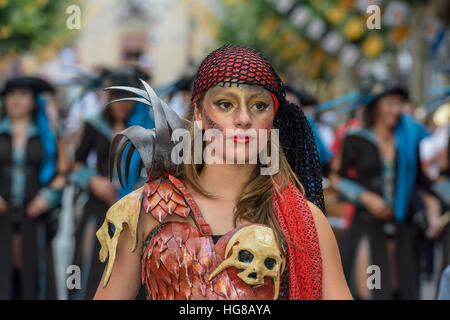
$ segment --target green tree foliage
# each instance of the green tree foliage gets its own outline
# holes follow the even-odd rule
[[[249,0],[239,1],[222,0],[224,13],[220,20],[220,25],[218,37],[219,44],[235,44],[246,45],[264,53],[267,58],[278,67],[277,70],[281,70],[284,65],[281,60],[277,62],[273,60],[279,58],[279,52],[266,44],[276,35],[276,30],[267,37],[260,37],[260,29],[267,18],[276,14],[273,5],[265,1],[253,1]]]
[[[65,0],[0,0],[0,56],[12,52],[20,52],[34,50],[51,43],[55,43],[62,44],[67,41],[71,31],[66,28],[66,20],[68,16],[66,9],[70,4],[74,4],[75,1]]]
[[[358,68],[359,64],[380,58],[385,59],[395,53],[398,45],[405,42],[414,26],[410,25],[411,9],[418,5],[421,1],[413,0],[381,1],[380,6],[382,15],[397,12],[390,15],[396,18],[396,23],[386,24],[380,29],[369,30],[366,26],[366,22],[369,16],[364,7],[359,6],[357,0],[325,0],[321,1],[303,0],[222,0],[223,12],[220,21],[218,40],[221,44],[233,43],[250,46],[264,53],[280,73],[287,76],[300,75],[310,79],[323,79],[327,81],[335,77],[342,64],[354,70]],[[403,18],[399,14],[398,4],[406,8]],[[299,10],[308,13],[298,18]],[[388,8],[390,4],[397,4],[397,10],[394,5]],[[284,9],[282,3],[289,3]]]

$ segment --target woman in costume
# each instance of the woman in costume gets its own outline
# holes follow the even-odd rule
[[[65,182],[65,172],[67,166],[63,144],[58,140],[47,116],[43,92],[53,92],[53,88],[41,78],[18,76],[7,81],[1,94],[3,99],[2,118],[0,122],[0,193],[0,284],[0,299],[56,299],[56,291],[51,241],[56,232],[57,221],[54,209],[60,206],[62,192]]]
[[[144,181],[136,174],[138,162],[137,155],[132,162],[134,175],[130,175],[129,187],[118,188],[118,181],[111,182],[108,177],[108,153],[113,136],[129,126],[139,125],[145,128],[150,128],[154,126],[148,107],[142,103],[131,101],[122,101],[109,108],[105,108],[101,113],[86,120],[80,144],[76,151],[74,168],[69,178],[76,186],[89,191],[89,196],[77,227],[75,236],[76,246],[74,254],[73,263],[81,268],[81,290],[70,289],[69,293],[70,299],[91,299],[94,295],[103,270],[103,266],[98,259],[99,244],[95,237],[95,231],[101,226],[107,209],[119,198],[124,196],[138,186],[142,186]],[[103,85],[108,86],[134,86],[138,84],[138,79],[147,77],[143,72],[133,66],[125,66],[120,68],[113,70],[106,76]],[[110,91],[108,99],[118,99],[128,97],[120,91]]]
[[[118,160],[122,158],[123,148],[129,144],[138,151],[148,175],[146,184],[120,200],[109,209],[104,223],[96,234],[101,244],[100,259],[108,262],[95,299],[134,299],[141,283],[145,285],[149,299],[351,299],[342,269],[336,240],[323,213],[323,200],[320,162],[310,126],[300,108],[286,100],[281,80],[267,60],[254,49],[236,45],[226,45],[210,53],[201,64],[195,78],[192,99],[192,120],[187,131],[184,122],[143,82],[144,89],[121,87],[111,87],[134,93],[139,96],[134,99],[151,105],[155,118],[156,129],[129,128],[115,138],[112,146],[111,171],[114,163],[114,150],[118,150]],[[176,133],[188,131],[189,149],[183,156],[189,160],[182,163],[174,160],[179,149],[170,136]],[[208,133],[213,129],[216,134],[202,143],[202,135],[196,139],[195,132]],[[213,152],[207,153],[213,141],[224,143]],[[279,156],[279,170],[264,172],[274,163]],[[259,155],[265,151],[273,157],[271,163]],[[265,140],[263,132],[273,128],[277,128]],[[257,137],[257,150],[251,150],[250,146]],[[235,163],[238,156],[244,156],[244,164]],[[279,135],[280,146],[271,138]],[[117,161],[117,169],[121,172],[121,162]],[[216,161],[207,162],[214,155]],[[257,135],[249,134],[254,129]],[[259,161],[253,161],[256,154]],[[225,164],[229,160],[235,164]]]
[[[418,253],[413,246],[417,230],[414,223],[414,202],[418,197],[416,187],[420,188],[432,202],[438,202],[430,188],[430,182],[423,172],[419,163],[418,144],[426,134],[425,129],[407,115],[402,114],[403,106],[407,98],[407,92],[393,82],[378,82],[373,85],[370,92],[365,95],[366,108],[363,117],[363,125],[347,131],[344,141],[340,160],[341,164],[338,175],[333,177],[332,182],[345,198],[356,206],[351,226],[342,234],[341,252],[344,270],[347,279],[360,299],[419,299],[419,272]],[[438,232],[439,211],[427,209],[428,220],[434,233]],[[372,291],[367,286],[369,270],[371,271]],[[380,269],[369,269],[369,265],[375,265]]]

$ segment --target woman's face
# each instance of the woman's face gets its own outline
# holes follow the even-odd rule
[[[110,106],[113,117],[118,121],[122,121],[121,122],[125,121],[128,117],[132,110],[134,105],[134,101],[122,101],[114,103]],[[124,98],[129,96],[127,96],[115,95],[111,95],[111,100],[119,99]]]
[[[16,118],[21,118],[30,115],[33,109],[35,104],[34,97],[32,90],[25,88],[16,88],[9,92],[5,97],[4,102],[5,100],[6,111],[9,117],[13,119]]]
[[[401,95],[395,94],[390,94],[379,99],[376,106],[376,121],[382,121],[386,125],[392,129],[397,123],[402,112],[405,103],[404,99]]]
[[[217,129],[221,134],[223,149],[219,148],[215,150],[215,156],[222,159],[226,163],[236,163],[237,159],[245,159],[245,164],[251,160],[255,160],[259,152],[267,145],[267,141],[270,136],[270,132],[275,114],[274,103],[271,94],[267,90],[262,87],[254,85],[242,85],[222,86],[218,85],[209,89],[205,94],[199,105],[195,105],[195,120],[201,121],[203,130],[212,129]],[[260,129],[263,129],[267,134],[262,133]],[[214,141],[215,137],[210,140]]]

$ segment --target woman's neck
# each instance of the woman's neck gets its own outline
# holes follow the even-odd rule
[[[394,133],[392,128],[388,126],[384,123],[381,121],[376,121],[373,127],[373,129],[376,135],[383,140],[386,140],[392,138]]]
[[[113,127],[113,132],[116,133],[120,132],[126,128],[126,124],[125,121],[116,120],[113,122],[112,129]]]
[[[27,116],[16,117],[10,118],[11,124],[11,131],[13,143],[13,145],[16,149],[18,147],[22,147],[26,144],[27,136],[27,129],[31,120],[31,118],[28,114]]]
[[[10,117],[11,125],[15,127],[19,127],[28,126],[31,120],[31,116],[29,115],[23,115],[25,116],[14,117]]]
[[[245,164],[241,165],[231,164],[215,164],[211,165],[205,165],[200,174],[200,182],[202,186],[206,191],[223,200],[235,201],[238,197],[242,189],[248,182],[256,165],[251,165]]]

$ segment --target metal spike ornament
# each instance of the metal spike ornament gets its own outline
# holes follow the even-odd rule
[[[131,236],[133,241],[132,252],[136,250],[139,215],[142,209],[146,214],[150,214],[160,222],[168,215],[176,214],[185,217],[190,213],[190,209],[183,199],[183,197],[178,189],[181,184],[173,175],[178,167],[172,162],[170,157],[172,148],[174,144],[170,138],[172,131],[179,129],[186,129],[183,122],[178,116],[165,102],[161,100],[147,83],[141,79],[145,90],[132,87],[116,86],[105,88],[105,90],[120,90],[129,92],[140,96],[119,99],[109,102],[106,106],[122,101],[134,101],[146,104],[151,107],[154,115],[155,129],[147,129],[140,126],[132,126],[124,130],[115,136],[111,144],[109,159],[109,175],[112,180],[115,162],[120,183],[123,187],[122,168],[122,159],[125,155],[125,181],[128,185],[128,178],[131,159],[135,149],[139,153],[140,159],[139,172],[142,165],[146,168],[148,179],[144,186],[128,194],[117,202],[107,211],[105,221],[96,234],[101,246],[100,259],[103,263],[109,257],[103,285],[105,288],[111,275],[116,255],[116,251],[119,237],[123,229],[123,224],[127,224],[131,232]],[[109,230],[112,225],[115,233],[110,237]]]
[[[147,175],[150,180],[175,172],[177,167],[171,160],[170,156],[172,148],[175,144],[170,140],[171,132],[177,129],[186,129],[183,121],[164,101],[159,98],[149,84],[140,78],[140,80],[145,90],[137,88],[124,86],[113,86],[105,88],[105,90],[121,90],[135,94],[140,97],[131,97],[118,99],[108,102],[106,106],[123,101],[133,101],[142,103],[150,106],[153,112],[155,121],[155,129],[148,129],[138,126],[132,126],[122,131],[114,137],[111,146],[109,160],[109,174],[111,181],[114,169],[114,164],[117,156],[116,170],[118,174],[119,182],[123,187],[122,169],[122,158],[126,149],[127,145],[129,145],[126,155],[125,166],[125,182],[128,184],[129,169],[132,155],[136,149],[139,154],[143,165],[147,171]]]

